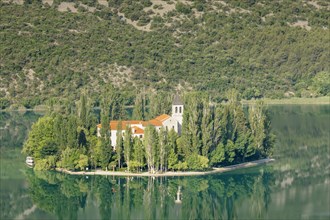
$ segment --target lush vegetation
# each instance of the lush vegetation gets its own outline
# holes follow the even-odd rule
[[[240,93],[242,97],[247,99],[263,97],[278,98],[285,96],[309,97],[326,95],[330,92],[328,59],[330,50],[328,42],[329,30],[328,1],[317,1],[319,8],[302,1],[240,1],[226,0],[221,2],[200,0],[186,1],[164,1],[160,6],[148,0],[108,0],[109,6],[100,5],[98,1],[86,0],[80,2],[86,5],[96,7],[96,11],[80,10],[76,13],[58,11],[59,4],[65,1],[55,0],[52,6],[42,5],[40,1],[25,1],[25,5],[18,5],[1,2],[0,33],[1,72],[0,77],[0,110],[11,105],[24,105],[27,109],[46,102],[56,102],[60,104],[79,99],[80,90],[87,89],[94,105],[98,105],[101,88],[110,82],[127,95],[125,100],[131,100],[135,93],[145,87],[147,92],[172,89],[208,91],[217,102],[225,98],[224,92],[235,87]],[[139,25],[150,25],[150,31],[142,31],[127,23],[126,20],[137,21]],[[291,26],[302,22],[308,22],[306,28]]]
[[[69,113],[52,112],[41,118],[33,125],[23,149],[24,154],[35,157],[35,170],[53,169],[59,167],[71,170],[83,170],[87,167],[100,167],[105,170],[116,168],[120,170],[124,168],[129,171],[139,171],[146,170],[150,172],[163,172],[169,170],[203,170],[213,166],[219,166],[233,164],[266,157],[272,154],[272,149],[274,142],[274,138],[270,131],[270,121],[266,111],[261,103],[250,109],[246,115],[237,99],[237,92],[233,90],[229,96],[230,100],[227,104],[215,106],[210,105],[210,98],[204,93],[189,93],[185,95],[185,106],[181,137],[173,130],[168,131],[162,128],[158,132],[154,126],[149,125],[145,130],[143,140],[137,137],[133,138],[130,127],[116,129],[126,131],[117,133],[116,151],[113,149],[110,137],[109,120],[122,120],[122,109],[119,100],[121,100],[119,93],[112,90],[104,91],[103,99],[100,101],[101,105],[100,121],[102,126],[100,131],[101,137],[97,138],[95,134],[96,130],[97,119],[91,110],[90,102],[84,93],[82,94],[76,111]],[[137,101],[134,109],[141,109],[141,111],[133,111],[136,117],[144,118],[142,101]],[[157,102],[149,106],[159,105],[157,109],[162,109],[163,103]]]

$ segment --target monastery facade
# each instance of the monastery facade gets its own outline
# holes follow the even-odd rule
[[[144,131],[147,126],[151,125],[155,127],[158,132],[162,127],[168,130],[172,129],[179,134],[181,134],[184,107],[183,103],[178,95],[176,95],[173,100],[172,107],[172,115],[163,114],[158,116],[155,118],[148,121],[139,120],[119,121],[118,120],[110,122],[111,139],[111,143],[115,150],[117,139],[117,132],[122,132],[122,135],[124,135],[127,126],[131,129],[133,138],[136,137],[140,138],[144,138]],[[100,137],[101,124],[97,124],[97,136]],[[121,121],[121,125],[119,124]]]

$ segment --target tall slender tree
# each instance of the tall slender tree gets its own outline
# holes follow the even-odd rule
[[[165,171],[167,168],[166,164],[166,160],[168,153],[168,135],[167,130],[166,130],[162,127],[159,132],[159,159],[160,169],[161,171]]]
[[[117,155],[118,167],[120,168],[122,167],[122,163],[123,147],[123,143],[122,126],[122,121],[119,121],[117,126],[116,141],[116,151]]]
[[[132,158],[132,149],[133,145],[132,132],[131,127],[127,126],[125,130],[124,137],[124,156],[127,166],[128,171],[130,171],[130,162]]]
[[[204,156],[208,157],[209,152],[212,147],[214,138],[214,107],[209,105],[209,100],[206,99],[203,104],[203,113],[201,125],[202,141],[202,147],[201,154]]]
[[[136,163],[137,162],[139,170],[144,166],[144,157],[145,153],[144,150],[143,143],[140,138],[136,137],[133,140],[133,159]]]
[[[166,162],[167,160],[167,165],[168,169],[175,169],[178,162],[178,151],[177,142],[178,136],[176,132],[173,129],[169,131],[168,136],[168,156]]]
[[[79,108],[79,112],[78,113],[81,123],[84,128],[87,128],[88,126],[88,112],[87,101],[87,97],[85,92],[82,92],[80,96]]]
[[[148,171],[153,173],[158,170],[157,169],[156,165],[157,161],[158,140],[157,133],[157,132],[154,126],[148,125],[145,130],[144,145],[147,163],[148,169]]]
[[[185,110],[183,116],[182,133],[182,137],[183,141],[182,141],[185,154],[186,157],[192,154],[196,154],[200,155],[202,146],[202,133],[201,126],[202,122],[204,105],[203,104],[205,101],[205,96],[201,93],[192,93],[185,96]]]
[[[145,113],[144,111],[144,107],[143,94],[138,94],[135,99],[134,110],[133,108],[133,113],[132,117],[136,120],[144,120]]]
[[[70,148],[77,148],[78,146],[77,128],[77,120],[75,116],[73,115],[69,115],[67,125],[66,131],[67,135],[67,146]]]

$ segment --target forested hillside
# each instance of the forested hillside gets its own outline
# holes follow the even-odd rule
[[[215,101],[225,99],[224,92],[231,88],[235,88],[247,99],[263,97],[278,98],[289,96],[306,97],[328,95],[330,91],[330,72],[328,63],[330,55],[329,18],[330,4],[325,0],[310,1],[230,0],[219,1],[197,0],[186,1],[166,0],[123,0],[39,1],[31,0],[10,2],[2,0],[0,6],[0,108],[5,108],[11,104],[22,105],[29,108],[52,100],[56,102],[77,100],[81,89],[88,90],[96,105],[103,87],[111,83],[130,98],[144,90],[149,94],[156,91],[189,90],[208,91]]]

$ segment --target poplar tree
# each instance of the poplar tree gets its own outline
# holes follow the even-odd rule
[[[214,129],[214,107],[209,105],[209,100],[205,100],[203,106],[203,113],[201,125],[202,141],[202,146],[201,155],[208,157],[209,152],[212,147],[213,143]]]
[[[236,157],[236,161],[239,162],[244,162],[249,149],[250,139],[251,134],[250,130],[247,125],[248,125],[248,122],[243,111],[243,110],[242,106],[237,105],[235,109],[234,110],[234,135],[235,135],[233,140],[235,144]]]
[[[75,116],[73,115],[69,115],[67,124],[66,128],[67,140],[67,146],[70,148],[74,148],[78,147],[77,128],[77,121]]]
[[[166,163],[166,159],[168,154],[168,139],[167,135],[168,135],[166,130],[162,127],[161,126],[159,133],[159,158],[160,170],[163,171],[167,169]]]
[[[123,101],[123,99],[120,93],[111,85],[104,88],[102,93],[103,95],[103,101],[106,106],[107,110],[109,113],[109,119],[112,120],[118,120],[122,118],[123,118],[124,114]]]
[[[210,157],[209,155],[211,165],[217,165],[225,160],[225,148],[224,144],[225,128],[225,124],[223,120],[224,116],[224,110],[223,106],[220,105],[215,108],[214,113],[214,129],[213,133],[212,146],[210,150]]]
[[[109,112],[107,96],[103,96],[102,100],[101,101],[101,135],[100,154],[100,160],[101,166],[102,168],[107,170],[109,164],[111,159],[112,149],[110,136],[111,130],[110,132],[110,127]]]
[[[102,142],[101,140],[100,153],[100,162],[102,169],[108,170],[108,166],[111,160],[112,149],[107,142],[103,140]]]
[[[157,153],[157,142],[158,144],[157,132],[154,126],[148,125],[145,130],[144,145],[147,163],[148,167],[148,171],[153,173],[156,171]]]
[[[144,112],[144,105],[143,98],[142,94],[138,94],[135,99],[135,102],[133,112],[132,118],[134,118],[136,120],[143,120],[144,118],[145,113]]]
[[[175,169],[178,162],[178,152],[177,142],[178,136],[176,132],[172,129],[171,129],[168,134],[168,150],[167,165],[168,169]]]
[[[109,109],[108,109],[106,101],[103,98],[101,105],[101,116],[100,114],[101,121],[101,129],[100,133],[102,138],[105,139],[107,139],[109,136],[109,126],[110,122],[109,117]]]
[[[88,122],[87,124],[88,120],[87,99],[85,92],[82,92],[80,96],[79,111],[79,113],[78,114],[83,127],[86,128],[88,127]]]
[[[122,160],[123,148],[123,143],[122,126],[122,121],[119,121],[117,126],[116,141],[116,150],[118,163],[118,167],[121,168],[122,164],[122,162],[121,158]]]
[[[171,104],[172,100],[171,96],[167,93],[163,92],[158,92],[155,94],[151,94],[149,98],[150,102],[149,103],[149,111],[148,118],[153,118],[159,115],[164,114],[169,114],[171,111]]]
[[[263,156],[267,156],[271,154],[271,150],[274,142],[274,137],[270,132],[270,120],[268,114],[269,113],[265,110],[263,102],[257,102],[255,106],[252,106],[249,110],[249,123],[251,131],[251,137],[252,141],[251,148],[253,147],[254,148],[252,153],[251,154],[257,153],[257,157]]]
[[[133,160],[137,163],[139,170],[144,166],[144,157],[145,153],[144,150],[143,143],[140,138],[136,137],[133,140]]]
[[[66,147],[67,143],[66,126],[65,121],[62,115],[57,113],[54,119],[54,139],[55,143],[57,143],[61,150],[64,150]]]
[[[131,156],[132,152],[133,143],[132,136],[132,131],[130,127],[128,125],[125,130],[124,137],[124,144],[123,142],[124,148],[124,156],[127,166],[129,172],[130,170],[130,163],[132,155]]]
[[[202,135],[201,126],[203,114],[203,99],[201,93],[193,93],[186,96],[185,106],[185,110],[183,115],[182,132],[182,138],[183,150],[186,157],[192,154],[196,154],[201,155],[202,139]]]

